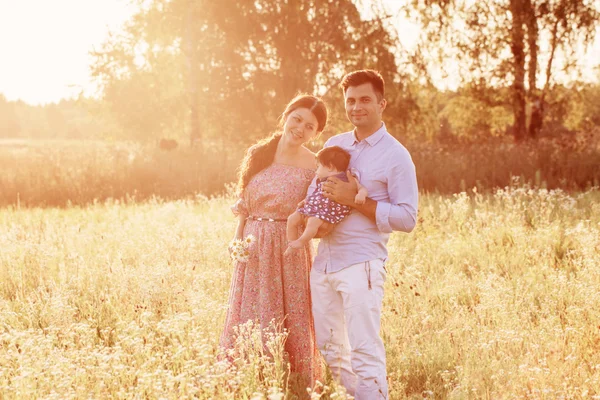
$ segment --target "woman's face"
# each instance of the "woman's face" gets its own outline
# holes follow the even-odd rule
[[[299,146],[307,142],[318,135],[318,121],[314,114],[308,108],[297,108],[290,112],[285,121],[284,126],[284,135],[290,144],[295,144]]]

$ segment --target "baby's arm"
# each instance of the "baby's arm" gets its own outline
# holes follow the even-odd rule
[[[368,195],[368,190],[362,185],[357,177],[353,175],[353,177],[357,185],[358,192],[355,197],[355,203],[358,204],[364,204]]]

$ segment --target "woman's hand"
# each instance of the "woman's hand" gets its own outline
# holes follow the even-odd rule
[[[232,251],[231,244],[233,241],[238,240],[242,240],[244,236],[244,230],[246,222],[247,216],[239,213],[238,217],[238,221],[235,232],[234,231],[234,236],[228,247],[229,255],[231,256]]]
[[[242,237],[237,235],[229,242],[228,247],[228,251],[230,258],[233,250],[232,245],[232,243],[237,240],[242,240]]]

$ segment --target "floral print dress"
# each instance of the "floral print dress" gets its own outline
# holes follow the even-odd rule
[[[243,214],[249,217],[245,222],[244,237],[252,235],[257,239],[250,248],[249,261],[235,263],[229,298],[229,307],[221,343],[226,348],[232,348],[235,341],[234,327],[250,320],[258,322],[263,329],[269,328],[272,320],[288,331],[285,347],[292,369],[302,381],[311,386],[321,377],[321,358],[316,345],[312,315],[309,276],[312,260],[310,245],[287,256],[283,255],[287,247],[286,228],[286,218],[295,211],[298,203],[304,199],[308,187],[314,176],[314,171],[294,166],[274,163],[253,177],[246,188],[241,199],[232,208],[235,214]]]

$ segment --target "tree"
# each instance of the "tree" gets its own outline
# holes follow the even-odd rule
[[[512,89],[511,102],[513,113],[513,132],[516,140],[521,140],[527,136],[526,117],[526,103],[538,100],[542,108],[557,62],[556,53],[561,51],[563,56],[560,67],[565,71],[576,67],[576,53],[578,45],[587,46],[593,41],[600,14],[599,5],[582,0],[483,0],[475,2],[460,0],[414,0],[408,10],[421,22],[427,32],[424,45],[435,50],[443,63],[448,57],[456,57],[467,67],[468,73],[462,78],[467,81],[479,81],[488,86],[500,86],[509,83]],[[546,67],[541,77],[539,67],[541,58],[546,60]],[[540,92],[537,86],[543,77],[545,82]],[[549,48],[541,47],[540,43],[550,43]],[[530,135],[534,135],[538,129],[529,129]],[[530,121],[538,124],[542,121]]]
[[[392,46],[393,41],[379,19],[365,21],[351,0],[330,0],[326,2],[311,0],[223,0],[219,2],[204,0],[151,0],[138,2],[139,11],[127,24],[122,35],[113,35],[95,55],[93,74],[101,85],[105,101],[111,104],[124,129],[134,132],[136,137],[155,138],[186,129],[191,139],[207,143],[227,143],[242,135],[242,143],[271,131],[285,103],[298,91],[320,93],[326,97],[331,96],[344,72],[349,69],[371,67],[386,71],[391,82],[397,72]]]

